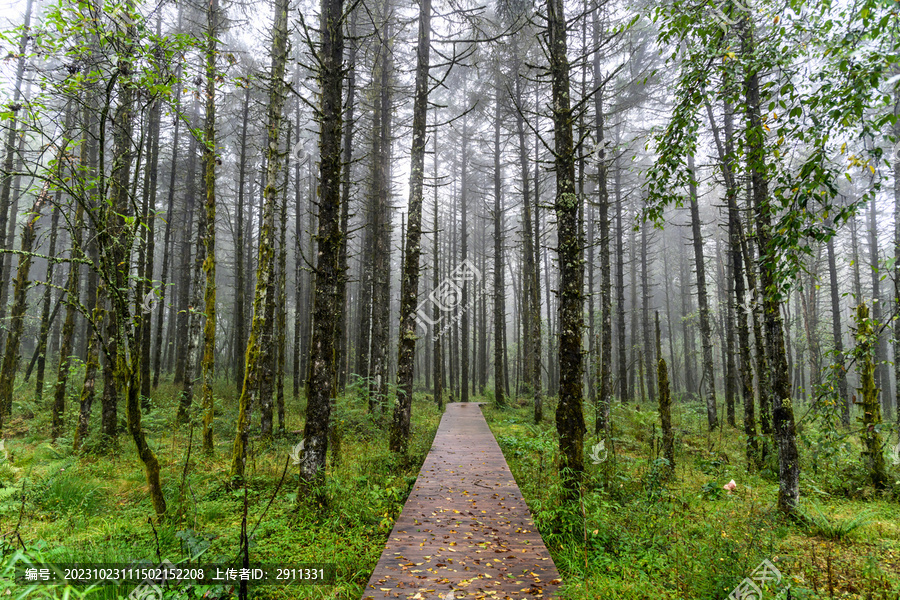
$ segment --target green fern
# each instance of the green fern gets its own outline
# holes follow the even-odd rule
[[[799,514],[806,528],[812,535],[816,535],[832,541],[840,541],[846,539],[854,531],[868,525],[876,518],[872,511],[864,511],[848,519],[828,518],[816,505],[812,505],[815,515],[798,508]]]

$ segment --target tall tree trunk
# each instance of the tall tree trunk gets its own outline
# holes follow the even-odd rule
[[[659,312],[655,311],[656,348],[657,358],[657,376],[659,384],[659,396],[658,405],[661,423],[663,454],[668,463],[666,470],[669,474],[673,474],[675,470],[674,441],[674,435],[671,418],[671,399],[668,378],[668,371],[666,362],[662,355],[660,327],[659,320]]]
[[[6,245],[6,232],[9,225],[15,222],[15,210],[10,215],[11,190],[13,179],[13,170],[17,153],[18,111],[13,111],[12,117],[7,123],[3,169],[0,178],[0,238],[3,242],[3,249],[12,249],[11,245]],[[21,37],[19,42],[16,66],[16,72],[11,106],[18,106],[22,97],[22,87],[26,64],[28,43],[32,36],[30,29],[31,18],[33,6],[33,0],[27,0]],[[6,305],[6,293],[9,277],[10,256],[4,253],[0,258],[0,286],[3,290],[0,305],[0,318],[5,317]],[[0,330],[0,349],[2,349],[3,332]]]
[[[715,388],[715,378],[713,364],[710,314],[708,304],[705,264],[703,250],[703,242],[696,186],[694,179],[694,169],[693,158],[691,155],[688,168],[690,172],[691,180],[689,187],[691,220],[699,312],[699,320],[703,360],[703,372],[702,381],[704,385],[706,402],[708,427],[710,431],[718,426],[718,421]]]
[[[246,335],[245,292],[244,220],[245,203],[244,191],[247,168],[247,131],[248,127],[251,84],[248,78],[244,78],[241,83],[244,87],[244,96],[242,108],[242,118],[240,138],[240,148],[237,189],[237,204],[235,208],[235,269],[234,308],[235,338],[233,360],[235,368],[235,383],[239,390],[242,386],[245,370]]]
[[[584,266],[581,260],[581,224],[579,220],[579,199],[575,193],[574,148],[566,36],[566,24],[563,0],[547,0],[547,27],[549,60],[552,85],[555,166],[557,186],[554,208],[557,219],[559,270],[559,354],[560,384],[556,420],[561,454],[560,473],[568,500],[577,497],[583,473],[583,437],[585,430],[582,393],[583,381],[582,348]]]
[[[390,333],[390,300],[391,210],[390,206],[391,186],[390,173],[391,149],[392,93],[391,89],[393,65],[391,39],[390,0],[382,0],[380,20],[380,40],[375,78],[377,92],[376,97],[377,114],[373,121],[377,126],[373,131],[376,141],[372,158],[375,207],[375,220],[373,229],[374,243],[371,362],[370,366],[376,397],[383,402],[386,398],[389,361],[388,352]]]
[[[842,310],[833,238],[828,238],[827,247],[832,315],[832,330],[835,352],[834,358],[835,362],[834,368],[837,369],[838,390],[841,406],[841,422],[846,428],[850,423],[850,400],[848,392],[844,354],[841,315]],[[895,356],[900,356],[900,352],[895,348]],[[900,362],[895,359],[895,364],[900,364]]]
[[[495,402],[500,406],[505,406],[506,402],[505,396],[508,392],[505,383],[506,379],[504,369],[504,349],[503,344],[506,326],[505,309],[505,303],[506,299],[503,273],[504,269],[503,240],[503,211],[501,195],[501,176],[500,137],[501,129],[500,90],[499,85],[495,91],[494,138],[494,171],[493,175],[494,191],[494,229],[493,234],[494,240],[493,323],[494,335],[494,392]]]
[[[294,151],[295,165],[294,169],[295,181],[295,228],[294,251],[294,312],[293,335],[293,359],[292,363],[293,373],[293,398],[298,398],[302,378],[304,374],[301,369],[301,324],[303,320],[302,296],[303,266],[302,246],[301,191],[303,182],[301,178],[301,160]],[[296,109],[297,130],[300,131],[299,100]]]
[[[163,314],[166,309],[166,298],[168,289],[169,269],[171,259],[170,244],[171,231],[174,214],[174,191],[177,172],[181,119],[176,119],[173,134],[173,147],[168,186],[167,199],[167,208],[163,244],[163,250],[160,285],[160,312],[156,327],[153,355],[153,381],[152,385],[154,389],[158,387],[162,363],[163,329]],[[176,113],[180,113],[181,107],[181,70],[179,66],[176,70],[175,108]],[[182,13],[180,8],[178,19],[179,27],[181,23]],[[169,328],[173,327],[174,321],[169,318]],[[239,192],[243,189],[239,187]]]
[[[621,186],[621,170],[616,163],[614,179],[614,186],[616,201],[616,253],[617,327],[619,402],[626,402],[631,399],[628,383],[628,366],[626,354],[625,286],[624,281],[624,246],[625,232],[623,222],[623,215],[624,211]]]
[[[125,391],[127,426],[144,467],[151,500],[158,518],[166,513],[166,504],[160,481],[160,468],[156,455],[148,444],[141,424],[140,401],[140,352],[131,324],[130,304],[131,296],[127,281],[131,262],[131,248],[134,241],[135,227],[126,227],[125,219],[130,213],[129,179],[131,175],[135,96],[131,68],[137,33],[134,24],[129,24],[122,53],[118,57],[118,94],[119,104],[112,119],[114,155],[110,172],[110,196],[102,226],[98,228],[98,245],[103,249],[101,265],[110,284],[109,348],[115,347],[106,354],[107,361],[115,364],[115,384]],[[127,0],[124,10],[133,15],[134,7],[132,0]],[[102,132],[106,124],[101,124],[101,145],[104,136]],[[104,422],[108,406],[103,406]],[[111,434],[107,425],[106,433]],[[104,167],[101,159],[101,172]]]
[[[151,106],[148,121],[148,136],[147,169],[144,194],[147,208],[145,215],[146,227],[142,233],[145,237],[145,257],[141,262],[142,278],[146,283],[149,293],[153,293],[153,302],[142,298],[142,311],[139,340],[141,357],[140,372],[141,392],[143,408],[149,408],[148,403],[151,392],[151,339],[153,312],[151,306],[159,306],[159,310],[155,311],[157,320],[162,321],[164,310],[164,304],[155,302],[157,292],[153,289],[153,278],[155,262],[155,227],[157,219],[156,209],[161,111],[161,100],[156,98]],[[161,31],[161,17],[157,18],[157,36]],[[166,288],[163,283],[160,292]],[[162,51],[156,48],[157,53]]]
[[[646,227],[641,227],[641,272],[642,306],[643,354],[646,367],[645,373],[646,379],[647,400],[652,404],[657,403],[655,380],[654,382],[653,356],[654,352],[652,347],[651,334],[650,305],[651,299],[649,265],[649,235]],[[641,397],[643,401],[643,393]]]
[[[202,385],[203,427],[203,447],[206,452],[213,453],[213,435],[214,401],[212,385],[215,366],[216,334],[217,319],[216,306],[216,255],[215,251],[216,235],[216,167],[217,163],[215,105],[215,94],[218,16],[218,0],[210,0],[207,13],[208,23],[206,61],[206,106],[204,159],[205,167],[205,191],[206,229],[204,233],[205,257],[203,268],[206,277],[204,297],[204,350],[201,369]]]
[[[410,192],[404,252],[400,299],[400,316],[397,373],[397,395],[390,432],[390,451],[405,455],[408,449],[413,388],[414,364],[417,335],[416,314],[419,284],[421,248],[422,210],[424,191],[424,165],[426,149],[428,97],[429,87],[431,16],[431,0],[419,0],[419,10],[417,52],[411,156],[410,161]]]
[[[734,296],[733,310],[737,332],[739,367],[738,372],[744,411],[744,431],[747,438],[746,452],[749,465],[761,468],[763,455],[761,453],[757,437],[748,320],[748,315],[751,311],[749,299],[745,297],[744,264],[741,240],[743,230],[737,201],[738,187],[735,175],[733,108],[727,100],[724,104],[724,145],[720,138],[711,105],[707,103],[706,107],[718,152],[724,179],[726,183],[726,200],[728,215],[729,256]],[[733,301],[729,293],[728,303]]]
[[[279,242],[277,278],[276,282],[278,297],[276,308],[275,339],[273,339],[275,352],[275,371],[276,407],[279,431],[283,433],[285,429],[285,400],[284,383],[287,345],[286,334],[286,316],[287,296],[286,291],[287,269],[287,193],[290,176],[290,168],[286,161],[284,171],[284,179],[280,209]],[[286,140],[286,147],[290,156],[292,124],[289,119]]]
[[[198,152],[196,136],[190,135],[186,172],[186,187],[181,236],[179,247],[180,261],[178,275],[176,308],[177,314],[175,325],[175,344],[173,351],[175,359],[173,384],[183,384],[190,375],[186,374],[190,350],[189,343],[184,343],[190,336],[190,325],[193,315],[191,300],[191,261],[192,255],[191,246],[195,216],[196,196],[196,159]],[[199,100],[195,99],[192,111],[192,120],[195,125],[199,115]],[[186,414],[187,404],[184,408]],[[184,395],[181,401],[185,401]]]
[[[534,219],[528,165],[528,150],[525,137],[524,117],[521,110],[516,110],[516,131],[518,142],[520,172],[523,197],[523,276],[523,300],[522,304],[524,349],[523,354],[524,381],[533,397],[534,419],[536,423],[540,423],[543,417],[541,391],[541,315],[539,277],[537,267],[534,229],[533,225]],[[522,77],[518,76],[520,69],[519,49],[513,37],[514,66],[516,75],[514,92],[517,106],[522,107],[524,96],[522,92]]]
[[[886,415],[890,414],[891,408],[890,382],[888,373],[886,341],[880,333],[882,314],[881,307],[882,303],[880,281],[883,275],[883,271],[879,263],[878,244],[878,225],[876,204],[874,194],[869,205],[869,242],[873,300],[871,312],[872,318],[876,323],[874,357],[876,365],[875,376],[875,384],[880,394],[881,412]]]
[[[879,398],[880,391],[876,386],[874,377],[876,368],[875,356],[878,337],[875,327],[878,321],[869,318],[869,310],[864,302],[857,306],[857,325],[856,338],[858,342],[858,352],[861,359],[858,368],[860,379],[859,393],[862,398],[862,443],[863,447],[862,458],[872,484],[875,489],[880,491],[886,489],[888,479],[884,456],[882,439],[879,429],[882,422]]]
[[[894,301],[891,305],[896,310],[900,310],[900,90],[894,89],[894,124],[893,131],[895,143],[894,147],[893,162],[894,187],[893,191],[894,197]],[[894,359],[895,393],[894,404],[896,420],[900,425],[900,319],[894,319]],[[846,386],[842,398],[846,398]]]
[[[23,227],[18,265],[13,283],[13,302],[11,307],[9,332],[6,342],[0,374],[0,425],[2,428],[2,416],[11,413],[13,389],[20,359],[20,346],[24,325],[24,318],[27,307],[27,291],[30,284],[29,276],[37,227],[37,222],[40,218],[40,212],[45,204],[49,202],[49,182],[39,193]]]
[[[744,89],[746,97],[748,163],[756,224],[756,236],[759,249],[759,284],[763,299],[766,341],[770,351],[774,400],[772,415],[779,460],[779,489],[778,508],[785,513],[792,513],[797,505],[799,497],[799,458],[796,445],[796,436],[791,389],[784,345],[784,337],[776,277],[776,264],[778,252],[771,233],[772,208],[769,202],[764,135],[761,117],[759,73],[751,67],[745,74]],[[755,45],[750,24],[745,19],[742,26],[742,49],[745,55],[752,55]]]
[[[433,335],[433,362],[434,398],[439,410],[443,411],[444,368],[443,362],[442,341],[443,335],[435,331]],[[432,289],[437,289],[440,283],[439,220],[439,209],[438,186],[434,184],[433,189],[434,196],[433,233],[433,244],[432,257],[433,261],[432,274]],[[435,116],[433,162],[434,183],[438,182],[438,149],[436,117]],[[432,312],[431,316],[432,322],[437,323],[439,308],[432,303]]]
[[[201,319],[205,316],[199,308],[203,299],[203,289],[201,285],[201,277],[204,267],[206,256],[206,249],[205,238],[208,225],[206,221],[206,212],[202,211],[198,216],[197,227],[196,251],[194,257],[193,273],[190,279],[191,283],[189,287],[191,294],[187,332],[187,341],[182,370],[182,391],[176,420],[180,423],[187,423],[190,417],[189,413],[193,400],[193,389],[198,376],[198,355],[201,342]],[[204,171],[207,151],[204,147],[203,154]]]
[[[609,196],[607,186],[607,174],[608,168],[604,146],[605,140],[605,117],[603,103],[603,79],[600,44],[599,2],[595,1],[592,13],[594,56],[593,54],[593,73],[595,84],[602,86],[594,92],[595,126],[595,135],[598,148],[598,212],[600,243],[600,268],[601,272],[600,293],[600,311],[601,315],[600,340],[599,406],[600,412],[596,424],[596,434],[609,425],[609,415],[612,392],[612,297],[609,219]]]
[[[318,51],[320,94],[319,119],[320,181],[318,232],[318,247],[313,308],[313,329],[310,349],[306,417],[304,434],[305,446],[300,464],[301,496],[304,488],[323,479],[327,449],[331,404],[336,392],[336,368],[334,357],[336,323],[342,307],[337,304],[337,287],[342,274],[338,269],[341,235],[340,224],[341,176],[342,92],[343,64],[343,0],[321,0],[321,44]]]
[[[464,115],[462,129],[461,161],[460,200],[461,234],[460,260],[464,264],[468,259],[468,203],[468,120]],[[468,314],[470,288],[467,280],[462,283],[462,299],[458,309],[462,311],[460,322],[461,329],[460,336],[461,402],[469,402],[468,382],[469,378],[469,353],[470,349],[469,340],[469,318]],[[464,83],[464,102],[468,101],[467,88]]]
[[[54,392],[54,399],[52,411],[51,440],[55,441],[62,433],[67,387],[72,361],[75,321],[80,280],[78,262],[71,262],[64,293],[67,298],[66,313],[62,331],[60,350],[58,356],[57,377]],[[83,202],[77,202],[72,233],[72,245],[69,258],[76,259],[84,259],[84,254],[82,248],[82,229],[84,210]],[[89,145],[84,139],[80,152],[81,164],[89,165]],[[76,438],[80,442],[83,438],[78,438],[78,430],[76,429]],[[90,121],[85,119],[85,129]],[[85,103],[85,114],[89,109]]]
[[[46,358],[51,321],[50,315],[51,295],[55,262],[48,259],[45,275],[46,288],[42,300],[40,327],[35,354],[37,358],[37,370],[35,386],[35,393],[38,400],[42,400]],[[51,219],[51,227],[48,256],[56,258],[57,252],[58,224],[62,193],[60,189],[56,194],[56,199]]]
[[[279,144],[279,135],[282,123],[282,113],[285,100],[285,87],[284,78],[287,59],[287,22],[288,0],[276,0],[273,28],[269,93],[269,102],[267,114],[266,179],[263,208],[261,212],[259,238],[259,256],[253,306],[253,314],[246,356],[244,381],[239,402],[239,411],[231,460],[231,477],[239,481],[244,479],[246,462],[251,407],[257,403],[261,380],[265,366],[265,350],[262,346],[268,312],[268,297],[271,293],[271,274],[274,268],[274,251],[273,244],[275,211],[278,192],[278,178],[281,168],[281,154]]]
[[[345,111],[346,115],[343,133],[343,162],[345,166],[343,177],[341,199],[341,242],[339,254],[339,270],[341,275],[337,290],[339,306],[342,307],[338,322],[336,335],[338,344],[336,359],[339,381],[339,390],[345,388],[349,371],[349,351],[348,322],[349,310],[347,290],[348,274],[348,257],[351,178],[350,168],[353,158],[354,115],[356,100],[356,67],[358,48],[358,42],[356,38],[358,11],[351,9],[350,20],[350,46],[347,69],[347,90]]]

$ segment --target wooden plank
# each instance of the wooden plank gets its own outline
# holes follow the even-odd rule
[[[546,547],[531,518],[530,512],[477,403],[449,403],[446,408],[432,446],[401,514],[396,522],[383,553],[366,587],[362,600],[399,599],[475,599],[557,598],[560,576]]]

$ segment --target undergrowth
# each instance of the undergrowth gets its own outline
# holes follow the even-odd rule
[[[95,413],[90,435],[79,455],[72,454],[70,438],[46,442],[50,424],[46,411],[34,410],[31,419],[19,419],[7,429],[6,456],[0,454],[0,570],[0,597],[54,599],[121,599],[133,592],[134,585],[79,587],[15,583],[14,568],[39,563],[76,563],[159,564],[166,560],[178,566],[205,564],[238,564],[241,526],[246,493],[250,561],[275,564],[331,563],[336,573],[334,585],[260,586],[253,589],[253,599],[314,598],[359,599],[437,431],[440,414],[431,401],[418,394],[414,397],[412,435],[409,452],[404,459],[390,454],[387,445],[388,412],[370,414],[358,386],[351,386],[332,409],[335,429],[330,442],[340,450],[329,454],[323,504],[309,497],[298,498],[299,476],[296,465],[284,470],[292,448],[302,439],[304,400],[286,397],[286,423],[269,441],[251,435],[245,488],[232,488],[229,476],[236,396],[233,387],[221,383],[216,388],[215,450],[207,456],[199,445],[199,411],[191,412],[194,428],[175,425],[177,387],[165,384],[155,392],[151,408],[143,419],[150,445],[159,458],[168,510],[165,520],[156,519],[148,497],[144,470],[125,428],[112,446],[98,437],[99,419]],[[165,590],[165,598],[237,598],[235,589],[197,585]],[[32,406],[28,397],[17,400],[24,406]]]
[[[488,407],[485,413],[563,579],[566,599],[724,599],[766,559],[782,573],[781,591],[790,585],[791,598],[847,598],[897,600],[900,596],[900,508],[889,492],[880,495],[868,487],[852,435],[831,435],[838,442],[828,455],[828,464],[815,464],[828,450],[820,423],[808,423],[802,435],[820,453],[802,452],[801,508],[796,519],[784,519],[777,510],[777,466],[773,450],[761,470],[747,468],[744,433],[726,426],[709,434],[705,425],[705,407],[698,402],[673,403],[676,455],[675,473],[669,478],[666,459],[662,458],[658,413],[645,404],[613,405],[611,435],[604,439],[585,435],[585,476],[578,502],[565,502],[557,472],[558,444],[550,398],[543,423],[534,424],[531,407],[523,400],[511,408]],[[586,405],[586,419],[592,431],[592,407]],[[766,590],[764,598],[776,598],[776,589]],[[734,491],[723,487],[734,479]]]

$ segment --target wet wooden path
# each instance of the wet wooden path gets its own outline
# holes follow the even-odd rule
[[[417,480],[365,590],[363,600],[393,599],[410,600],[458,600],[465,598],[500,600],[507,598],[557,598],[556,591],[562,581],[542,538],[533,524],[529,510],[477,403],[449,403],[446,408],[431,449],[422,467]]]

